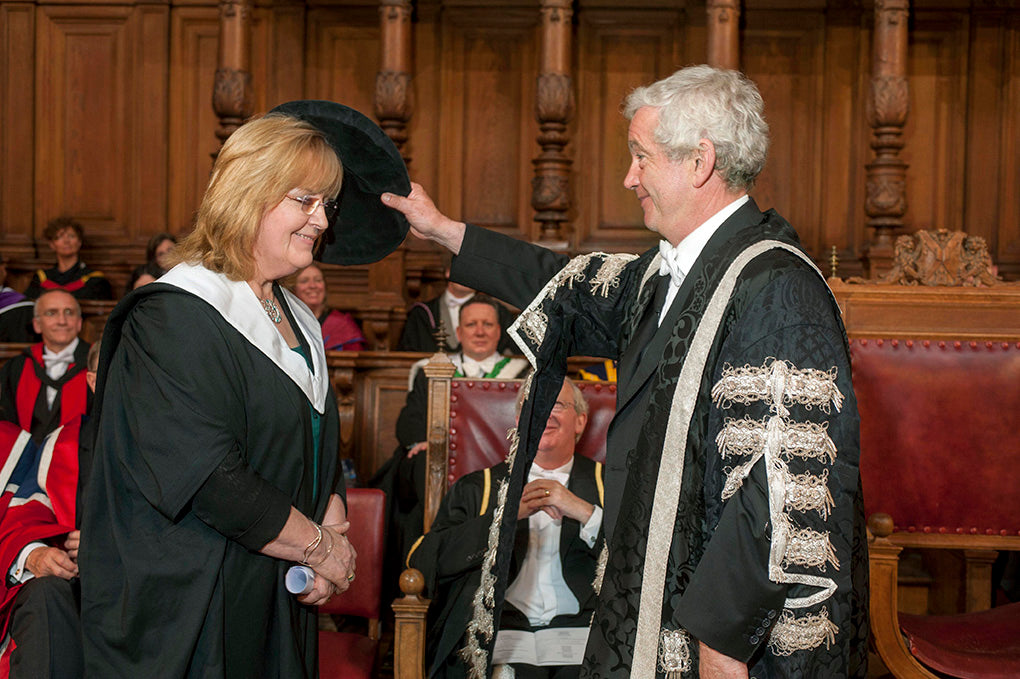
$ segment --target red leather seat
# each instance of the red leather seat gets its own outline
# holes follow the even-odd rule
[[[961,679],[1015,679],[1020,676],[1020,603],[1015,603],[988,610],[958,615],[937,616],[899,615],[900,628],[907,638],[912,654],[928,667]]]
[[[362,617],[368,619],[368,635],[349,632],[319,631],[319,670],[321,679],[369,679],[374,676],[377,666],[382,583],[383,559],[385,543],[385,494],[379,489],[353,488],[347,491],[348,517],[351,523],[348,536],[357,553],[356,578],[348,590],[320,607],[320,612],[332,614]]]

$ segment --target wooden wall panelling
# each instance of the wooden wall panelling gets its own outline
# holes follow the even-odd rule
[[[915,17],[910,33],[909,58],[909,82],[910,108],[904,132],[905,146],[901,155],[907,163],[907,209],[905,224],[907,231],[942,228],[967,231],[962,219],[965,181],[967,93],[969,14],[965,12],[911,10]]]
[[[438,204],[448,215],[529,240],[533,217],[530,201],[531,160],[536,152],[537,123],[534,116],[538,10],[507,9],[499,11],[449,8],[442,15],[443,27],[442,72],[439,131],[439,166],[441,170]]]
[[[441,93],[442,27],[441,16],[437,5],[416,1],[413,17],[412,30],[411,86],[413,109],[408,125],[409,138],[404,148],[404,154],[410,158],[408,168],[411,179],[421,184],[432,197],[439,201],[440,172],[439,165],[439,121],[441,117]],[[435,246],[410,236],[402,247],[412,250],[434,252]],[[448,210],[449,206],[440,203],[440,209]]]
[[[829,9],[826,13],[823,89],[822,146],[824,163],[821,180],[821,217],[819,225],[816,257],[828,263],[832,246],[837,248],[840,276],[859,276],[864,271],[858,256],[867,241],[864,207],[865,187],[864,165],[870,159],[869,134],[865,113],[870,59],[868,35],[871,15],[857,7]],[[828,275],[829,265],[821,268]]]
[[[968,102],[966,136],[966,187],[964,211],[964,228],[969,234],[985,237],[994,260],[1003,271],[1017,272],[1020,264],[1020,212],[1017,208],[1017,200],[998,200],[999,196],[1020,196],[1016,159],[1020,157],[1020,95],[1020,16],[1000,10],[973,12],[970,44],[971,56],[968,66]]]
[[[360,480],[367,480],[393,453],[397,446],[395,427],[397,418],[406,401],[408,373],[412,364],[427,355],[419,354],[362,352],[357,360],[358,372],[354,387],[358,408],[355,424],[354,439],[357,455],[356,464]]]
[[[823,152],[825,122],[825,21],[820,11],[786,11],[746,9],[742,51],[743,70],[757,85],[765,103],[765,115],[770,127],[771,144],[767,164],[751,194],[761,209],[774,208],[794,226],[808,252],[818,261],[825,260],[828,238],[821,229],[823,223],[821,195],[828,159]]]
[[[189,232],[209,179],[213,155],[221,146],[215,134],[219,121],[212,107],[212,97],[218,50],[219,14],[216,4],[173,7],[171,14],[169,117],[169,209],[166,227],[173,233],[182,234]],[[153,223],[151,232],[159,231]]]
[[[1002,103],[1006,115],[1003,120],[1002,149],[1003,171],[996,200],[1000,203],[1001,210],[999,216],[995,253],[1001,272],[1012,280],[1020,280],[1020,201],[1016,200],[1020,193],[1020,163],[1015,162],[1020,156],[1020,13],[1014,11],[1009,16],[1006,43],[1006,57],[1003,69],[1003,88],[1006,94]]]
[[[4,3],[0,5],[0,227],[4,233],[3,254],[7,259],[33,256],[34,176],[34,149],[33,144],[35,123],[34,74],[36,49],[35,42],[36,4]]]
[[[682,54],[680,43],[684,25],[684,12],[676,10],[647,11],[590,9],[578,12],[578,44],[576,133],[570,146],[575,156],[571,185],[574,189],[576,212],[571,247],[577,251],[613,251],[640,252],[656,242],[655,236],[644,227],[642,210],[633,193],[622,186],[630,161],[627,143],[628,122],[621,113],[622,100],[636,86],[650,83],[675,71]]]
[[[307,6],[303,3],[271,3],[268,7],[257,4],[253,16],[253,32],[251,44],[251,61],[254,86],[254,113],[263,113],[284,102],[305,98],[305,62],[306,54],[305,47]]]
[[[141,228],[139,222],[166,213],[166,119],[164,95],[167,23],[166,5],[133,6],[40,6],[37,24],[37,52],[48,57],[37,62],[36,85],[36,173],[35,228],[39,232],[49,219],[64,213],[80,219],[92,244],[101,243],[109,251],[124,247]]]
[[[379,68],[380,49],[379,40],[380,36],[378,7],[351,7],[317,6],[308,10],[307,64],[305,98],[334,100],[357,110],[372,118],[376,74]]]

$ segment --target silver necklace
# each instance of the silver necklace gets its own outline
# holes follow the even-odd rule
[[[267,298],[265,299],[260,299],[263,308],[272,322],[279,324],[282,320],[282,315],[277,305],[272,298]]]

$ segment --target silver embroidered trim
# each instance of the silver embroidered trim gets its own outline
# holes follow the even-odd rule
[[[806,528],[795,529],[791,528],[788,533],[787,543],[782,563],[784,568],[791,565],[813,567],[825,572],[828,564],[839,570],[840,566],[831,543],[828,532],[821,532]]]
[[[811,650],[824,644],[827,650],[834,641],[839,629],[830,619],[826,608],[822,607],[818,613],[795,617],[791,611],[785,610],[774,626],[769,637],[768,646],[775,655],[788,656],[798,651]]]
[[[828,423],[792,422],[780,417],[774,417],[759,421],[746,416],[741,419],[727,418],[716,439],[720,454],[724,457],[755,455],[763,451],[770,436],[777,437],[778,450],[783,457],[788,460],[795,457],[806,459],[822,459],[833,463],[837,454],[835,446],[827,432]]]
[[[690,637],[687,631],[682,629],[672,630],[663,627],[660,634],[658,659],[660,670],[666,673],[667,679],[679,678],[682,673],[690,670],[691,664]]]
[[[594,592],[597,596],[600,594],[608,561],[608,545],[603,538],[602,550],[601,548],[596,566],[594,578],[592,584]]]
[[[608,297],[609,291],[618,288],[620,283],[619,275],[628,263],[634,259],[633,255],[623,255],[618,254],[607,256],[604,262],[590,282],[590,291],[592,295],[599,294],[604,298]]]
[[[544,308],[545,300],[552,300],[561,287],[573,288],[575,283],[579,284],[584,282],[586,278],[585,272],[593,259],[604,259],[603,263],[592,282],[592,295],[600,288],[603,296],[607,296],[610,289],[619,287],[619,273],[637,255],[595,252],[574,257],[556,274],[550,279],[539,293],[520,314],[506,331],[533,367],[538,367],[534,349],[542,344],[548,329],[548,316]]]
[[[722,409],[728,409],[734,402],[746,405],[759,401],[766,401],[773,412],[787,416],[786,406],[796,404],[803,405],[808,409],[818,407],[827,414],[833,406],[838,413],[842,405],[843,397],[835,383],[838,372],[836,366],[827,371],[812,369],[799,369],[787,361],[767,358],[761,367],[746,365],[742,367],[725,366],[720,379],[712,389],[713,402]]]
[[[506,505],[509,483],[509,476],[500,482],[492,522],[489,528],[486,551],[481,568],[481,578],[472,600],[472,618],[467,626],[465,645],[460,651],[460,656],[468,666],[468,678],[473,679],[484,679],[488,662],[488,653],[479,641],[480,636],[484,638],[487,645],[491,641],[495,632],[494,628],[493,611],[495,604],[495,587],[496,577],[494,571],[499,541],[499,531]],[[510,440],[510,450],[507,456],[507,464],[512,468],[519,444],[518,430],[514,428],[507,433]]]
[[[787,492],[786,508],[804,513],[816,510],[823,520],[827,519],[829,512],[834,506],[834,501],[827,485],[828,479],[828,470],[824,469],[820,476],[807,473],[797,475],[787,474],[786,488]]]
[[[828,599],[836,590],[835,580],[820,575],[788,572],[790,566],[808,567],[824,572],[830,566],[839,571],[839,563],[827,532],[794,526],[788,512],[816,512],[826,521],[834,503],[828,485],[828,469],[823,469],[820,475],[808,473],[792,474],[786,463],[796,458],[830,465],[836,460],[837,450],[827,431],[829,423],[791,422],[788,406],[799,404],[809,410],[816,407],[828,414],[833,406],[838,413],[844,398],[836,385],[837,370],[800,369],[788,361],[769,358],[760,366],[724,367],[721,378],[712,388],[713,402],[721,409],[729,409],[735,403],[746,405],[761,401],[768,405],[772,416],[760,420],[727,418],[716,440],[721,458],[738,458],[739,463],[725,469],[726,480],[720,496],[724,501],[733,496],[763,456],[768,486],[770,520],[773,528],[769,559],[769,578],[778,583],[807,585],[818,589],[808,596],[787,599],[785,606],[792,609],[816,605]]]

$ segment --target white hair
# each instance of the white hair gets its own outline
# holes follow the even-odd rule
[[[763,114],[763,101],[755,84],[739,72],[700,65],[685,68],[662,80],[633,90],[624,101],[624,115],[629,121],[641,107],[658,108],[659,116],[654,138],[672,160],[678,160],[689,156],[697,150],[700,139],[708,139],[715,147],[716,165],[731,190],[750,190],[764,166],[769,146],[769,130]]]

